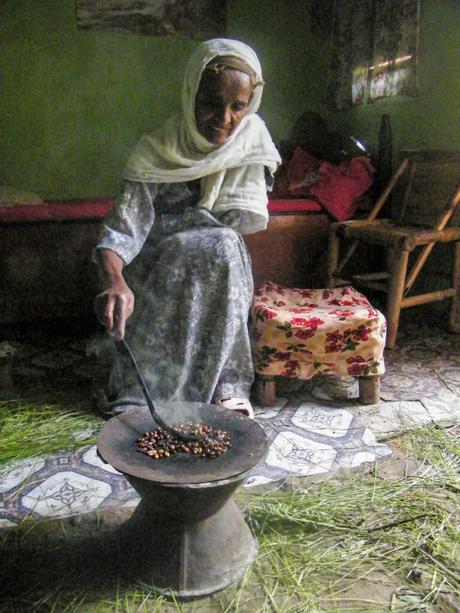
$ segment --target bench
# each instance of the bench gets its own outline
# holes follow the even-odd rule
[[[113,206],[114,198],[90,198],[50,202],[38,205],[15,205],[11,207],[0,207],[0,286],[2,293],[0,304],[0,324],[63,317],[86,316],[92,314],[94,297],[98,290],[98,281],[95,267],[91,260],[91,253],[97,240],[101,221]],[[244,237],[252,258],[256,286],[268,280],[291,287],[318,287],[324,284],[327,235],[330,218],[318,203],[310,200],[286,200],[274,199],[269,202],[270,219],[267,230]]]

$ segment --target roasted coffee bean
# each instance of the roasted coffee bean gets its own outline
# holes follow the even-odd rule
[[[200,440],[187,442],[186,444],[178,437],[160,427],[151,432],[145,432],[143,436],[137,438],[137,442],[138,446],[137,451],[144,453],[155,459],[166,457],[180,453],[201,457],[213,458],[218,457],[227,451],[231,445],[227,431],[216,430],[211,426],[189,422],[173,426],[173,430],[187,434],[192,434],[200,437]]]

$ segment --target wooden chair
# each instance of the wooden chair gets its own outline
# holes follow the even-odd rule
[[[452,299],[449,327],[452,332],[460,333],[460,230],[458,226],[460,197],[460,151],[402,151],[403,161],[376,202],[367,219],[332,224],[330,228],[328,250],[328,288],[350,283],[343,280],[344,268],[353,262],[352,256],[359,243],[381,247],[386,251],[384,271],[350,275],[352,284],[386,292],[386,314],[388,329],[386,347],[391,348],[395,347],[401,309],[407,308],[448,298]],[[409,295],[424,265],[434,246],[437,242],[444,243],[452,242],[454,247],[453,275],[451,287],[414,295]],[[391,219],[376,219],[379,213],[391,194],[393,210],[397,208]],[[354,259],[356,266],[358,257]]]

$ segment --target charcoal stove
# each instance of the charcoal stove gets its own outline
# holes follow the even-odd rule
[[[224,588],[238,580],[246,571],[257,555],[257,544],[233,498],[234,492],[245,479],[251,469],[266,456],[268,443],[262,428],[253,421],[233,411],[202,403],[181,403],[181,421],[201,422],[229,433],[233,447],[217,458],[203,458],[180,454],[157,460],[137,451],[137,437],[157,427],[147,407],[131,407],[124,413],[109,420],[103,427],[98,438],[98,452],[102,458],[125,476],[142,498],[132,515],[119,531],[123,536],[123,550],[127,560],[134,557],[147,569],[148,582],[160,592],[182,598],[196,597],[209,594]],[[168,415],[168,406],[155,403],[161,414]]]

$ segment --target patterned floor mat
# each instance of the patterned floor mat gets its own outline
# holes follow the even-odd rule
[[[283,401],[278,409],[257,410],[257,420],[266,432],[269,442],[269,451],[265,462],[254,469],[245,483],[246,488],[282,481],[289,477],[305,477],[331,474],[342,468],[354,468],[365,462],[372,462],[391,453],[390,448],[385,444],[379,444],[370,430],[359,424],[359,420],[346,409],[330,407],[318,408],[314,401]],[[19,523],[25,518],[61,517],[128,505],[135,505],[138,501],[138,496],[123,475],[102,461],[97,454],[95,445],[70,453],[57,453],[12,464],[4,470],[0,488],[0,527],[6,527]]]

